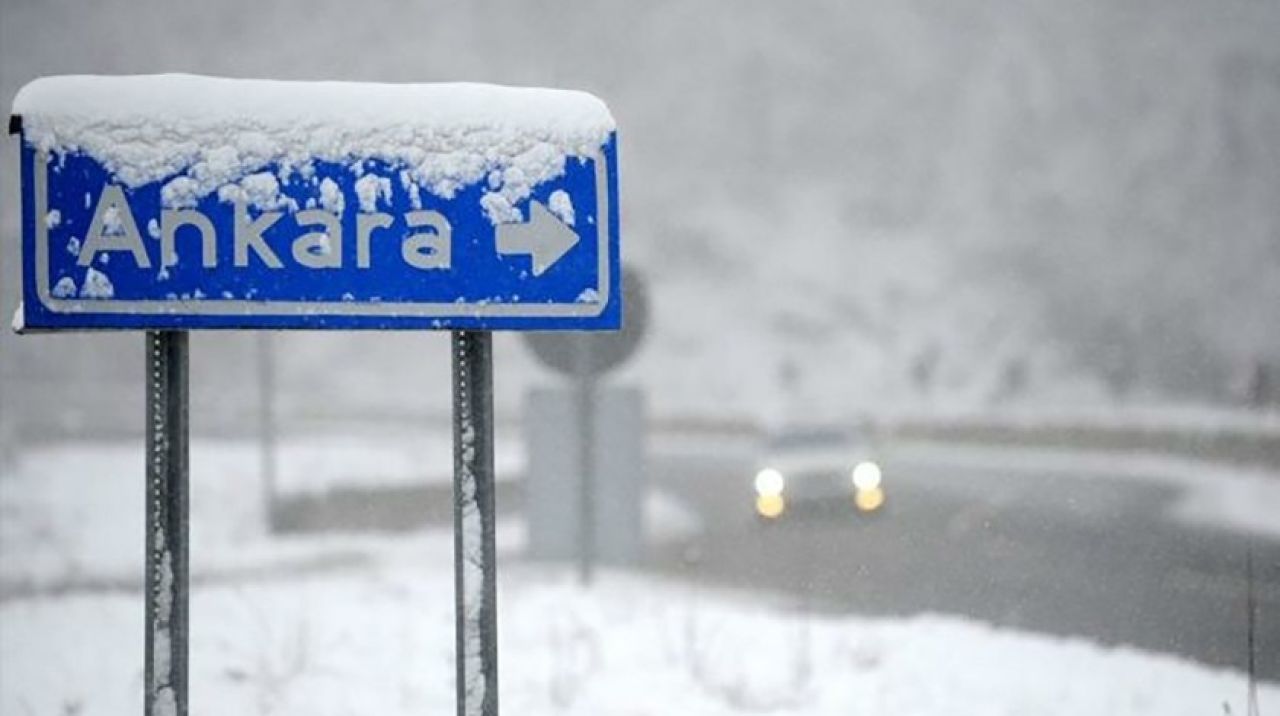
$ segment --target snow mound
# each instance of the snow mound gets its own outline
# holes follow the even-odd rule
[[[998,628],[934,614],[904,619],[824,617],[790,611],[729,594],[699,592],[629,575],[605,574],[590,592],[564,585],[564,575],[519,567],[503,572],[500,703],[512,714],[583,716],[844,716],[848,714],[939,716],[1035,715],[1186,716],[1245,712],[1245,676],[1147,652]],[[452,576],[444,532],[434,571],[418,552],[364,571],[223,585],[197,585],[193,595],[192,686],[200,714],[448,714],[454,706]],[[6,677],[0,696],[0,712],[111,715],[141,710],[142,614],[137,594],[98,593],[0,603],[0,661]],[[1258,693],[1264,714],[1280,696],[1276,685],[1263,682]]]
[[[23,87],[14,100],[12,112],[22,116],[25,141],[44,151],[85,153],[101,162],[125,185],[135,187],[181,175],[193,180],[199,196],[267,166],[304,172],[316,160],[353,164],[372,158],[405,169],[416,183],[444,198],[494,172],[520,178],[520,185],[531,187],[561,174],[567,157],[593,157],[617,126],[605,103],[590,94],[575,91],[473,84],[393,84],[230,79],[178,74],[128,76],[60,76],[37,79]]]

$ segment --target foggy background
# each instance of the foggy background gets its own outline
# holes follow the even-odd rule
[[[767,421],[796,413],[839,418],[883,411],[986,410],[1010,406],[1240,405],[1271,400],[1264,384],[1280,357],[1280,4],[1253,0],[950,3],[940,0],[828,2],[592,2],[471,2],[464,5],[336,2],[82,2],[4,0],[0,16],[0,95],[11,98],[26,81],[46,74],[184,71],[243,77],[409,81],[469,80],[585,89],[606,99],[619,122],[624,260],[645,272],[655,304],[651,333],[619,381],[646,388],[655,416]],[[447,338],[438,334],[336,333],[277,335],[282,409],[286,418],[443,418],[447,412]],[[141,335],[17,336],[0,334],[0,417],[10,435],[141,430]],[[252,336],[204,333],[193,339],[195,430],[235,432],[254,393]],[[17,139],[8,140],[0,169],[3,313],[11,316],[19,294]],[[549,379],[513,337],[500,335],[496,348],[499,412],[512,416],[526,386]]]
[[[466,80],[587,90],[607,101],[618,122],[622,261],[643,274],[651,306],[638,354],[600,382],[591,430],[573,421],[568,381],[540,366],[515,333],[495,334],[497,538],[504,707],[517,714],[984,713],[1248,714],[1247,699],[1280,705],[1280,171],[1280,3],[1275,0],[808,0],[353,2],[349,0],[0,0],[0,99],[44,74],[192,72],[237,77],[413,82]],[[450,713],[454,695],[453,480],[449,336],[442,332],[203,332],[191,334],[192,676],[196,713]],[[21,336],[0,327],[0,713],[125,714],[142,706],[145,541],[143,334],[136,332]],[[20,295],[18,138],[9,138],[0,157],[0,319],[12,316]],[[263,390],[263,352],[275,353],[274,390]],[[869,463],[878,477],[868,491],[850,479]],[[277,432],[269,429],[260,395],[274,395]],[[827,501],[803,505],[805,486],[825,486]],[[594,583],[582,574],[594,553],[602,565]],[[597,433],[592,460],[576,440]]]

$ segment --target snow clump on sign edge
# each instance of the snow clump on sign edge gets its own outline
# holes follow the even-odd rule
[[[182,198],[204,195],[270,165],[303,171],[314,160],[348,163],[374,158],[403,169],[418,185],[445,199],[494,172],[523,178],[512,187],[525,196],[531,187],[562,174],[567,157],[593,158],[617,126],[605,103],[585,92],[472,84],[395,84],[224,79],[180,74],[125,76],[61,76],[38,79],[21,88],[11,110],[23,118],[24,138],[38,149],[51,152],[82,152],[96,159],[130,188],[180,176],[194,181]]]

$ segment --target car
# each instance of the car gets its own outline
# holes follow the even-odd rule
[[[797,504],[843,504],[856,514],[867,515],[880,511],[886,502],[883,471],[869,431],[826,428],[790,428],[777,431],[766,439],[765,446],[756,462],[753,484],[755,495],[755,512],[759,519],[768,522],[776,521]]]

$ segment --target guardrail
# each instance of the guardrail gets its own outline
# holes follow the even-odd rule
[[[1114,427],[1070,426],[1036,427],[989,424],[947,425],[941,424],[908,423],[893,426],[886,434],[894,438],[977,444],[990,444],[1161,453],[1204,460],[1260,467],[1280,471],[1280,437],[1226,432],[1196,433],[1177,430],[1155,432],[1145,429],[1119,429]]]
[[[1187,410],[1174,408],[1075,414],[981,414],[901,415],[878,417],[868,423],[881,440],[916,440],[965,444],[1153,453],[1269,469],[1280,474],[1280,414],[1239,411]],[[667,435],[757,438],[764,430],[752,421],[740,419],[712,419],[671,416],[652,422],[652,431]]]
[[[1280,422],[1268,415],[1222,414],[1220,419],[1196,420],[1174,413],[1163,420],[1152,416],[1057,416],[1047,417],[955,416],[948,418],[900,418],[880,424],[881,435],[893,439],[909,439],[974,444],[1155,453],[1262,468],[1280,472]]]

